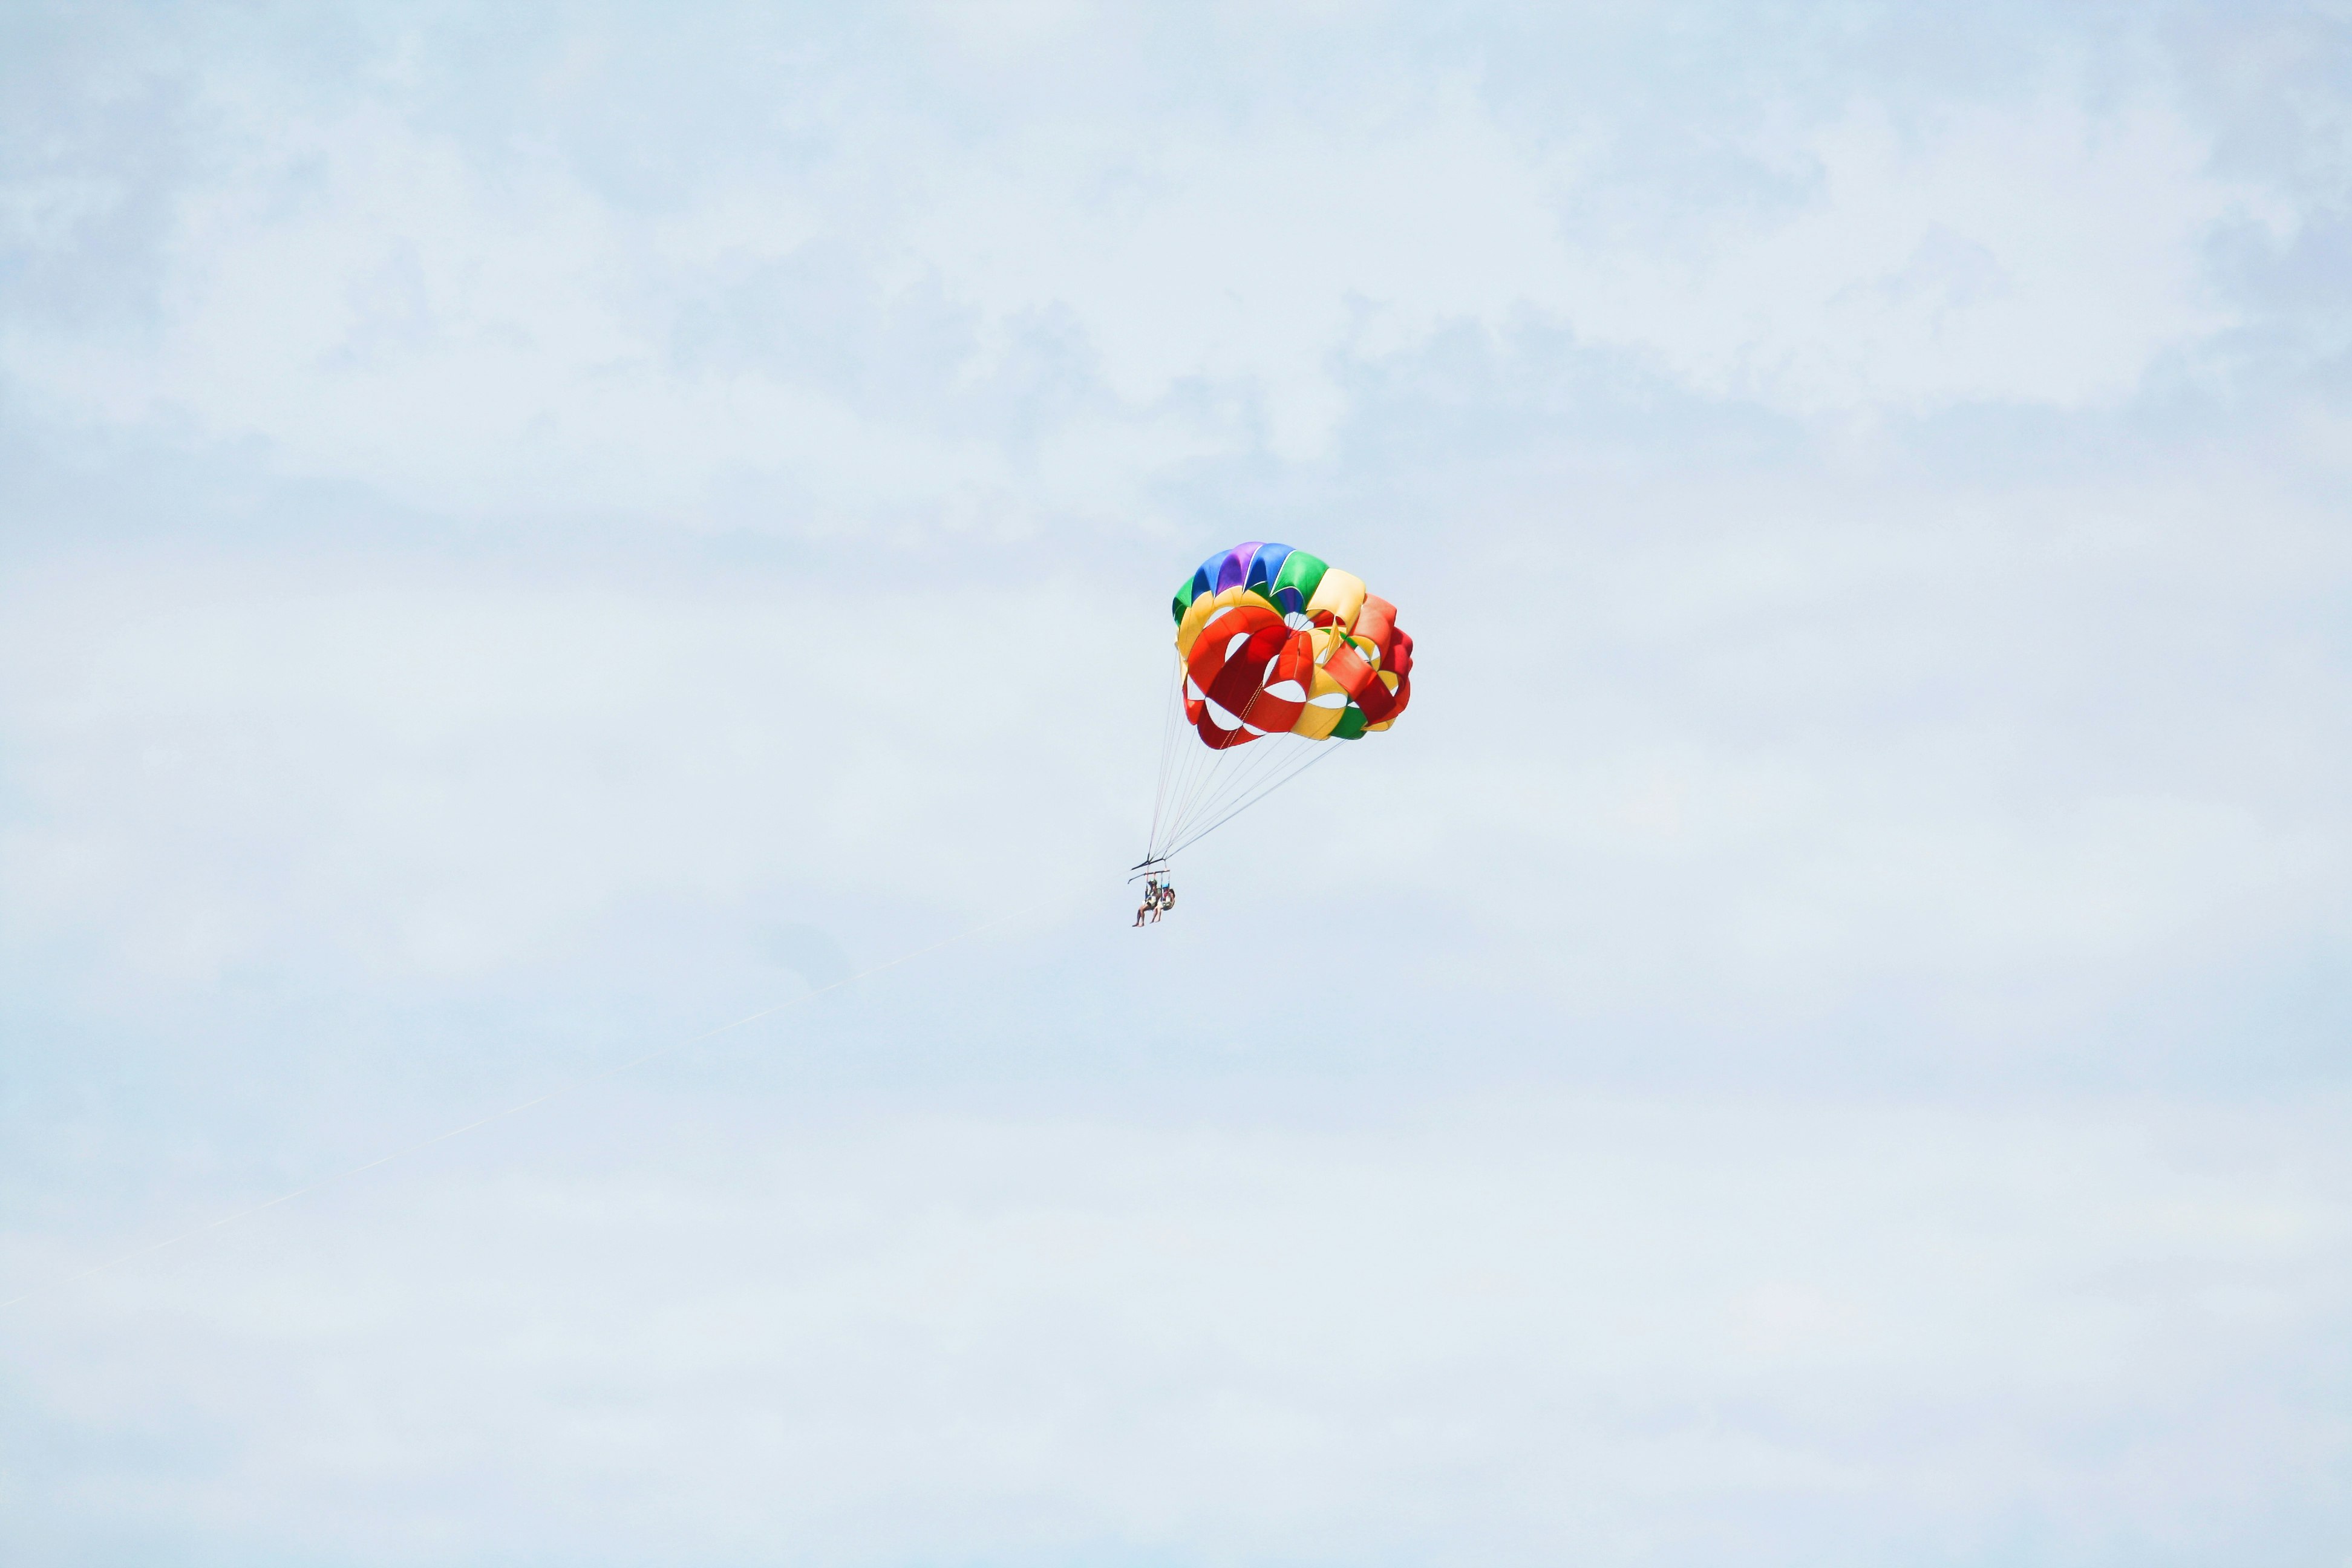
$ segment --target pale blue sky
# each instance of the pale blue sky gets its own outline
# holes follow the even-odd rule
[[[2333,1564],[2352,1538],[2351,1002],[2352,20],[2343,6],[1094,6],[10,8],[0,21],[0,1298],[37,1291],[0,1317],[0,1555],[13,1564],[957,1563]],[[1211,548],[1284,538],[1366,575],[1418,640],[1413,710],[1192,857],[1177,918],[1139,936],[1120,879],[1149,819],[1171,588]],[[969,928],[1012,905],[1007,926],[158,1257],[63,1285],[78,1269]]]

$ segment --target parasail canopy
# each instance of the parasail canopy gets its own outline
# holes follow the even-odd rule
[[[1147,866],[1163,862],[1336,750],[1321,742],[1356,740],[1389,729],[1410,703],[1413,640],[1398,626],[1395,605],[1368,591],[1363,580],[1287,544],[1250,541],[1209,557],[1178,589],[1174,597],[1176,669]]]

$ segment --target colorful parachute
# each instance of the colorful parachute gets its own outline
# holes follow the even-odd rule
[[[1396,626],[1395,606],[1369,592],[1361,579],[1286,544],[1249,542],[1210,557],[1174,596],[1179,693],[1166,738],[1148,866],[1160,862],[1257,801],[1330,750],[1304,743],[1352,739],[1388,729],[1410,703],[1413,640]],[[1229,769],[1228,753],[1261,740],[1270,743]],[[1193,735],[1180,740],[1179,716]]]

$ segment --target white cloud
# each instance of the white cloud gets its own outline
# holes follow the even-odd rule
[[[944,414],[1011,359],[1041,319],[1066,321],[1105,395],[1073,416],[1063,450],[1108,423],[1111,460],[1082,470],[1093,504],[1135,508],[1156,475],[1194,451],[1320,457],[1350,411],[1348,368],[1416,348],[1450,323],[1499,331],[1530,315],[1636,353],[1696,389],[1811,415],[2003,399],[2069,407],[2124,399],[2162,356],[2193,348],[2236,320],[2201,284],[2201,246],[2213,223],[2263,205],[2209,170],[2209,139],[2151,92],[2095,111],[2057,88],[2027,100],[1853,108],[1839,119],[1731,132],[1738,153],[1809,194],[1759,205],[1738,190],[1698,199],[1675,226],[1624,220],[1673,194],[1628,192],[1639,171],[1570,104],[1543,142],[1507,127],[1471,75],[1371,72],[1322,86],[1311,103],[1004,106],[985,137],[957,139],[948,120],[845,100],[803,107],[800,133],[856,147],[799,164],[715,158],[646,208],[616,204],[552,144],[468,141],[429,115],[415,86],[322,103],[248,76],[206,103],[217,147],[172,204],[158,332],[96,345],[20,321],[4,345],[11,376],[80,417],[121,423],[179,415],[213,438],[262,437],[285,472],[359,477],[425,505],[469,512],[691,506],[730,473],[775,474],[820,515],[993,495],[1015,509],[1080,489],[1067,470],[1033,484],[1003,447]],[[923,344],[895,399],[859,398],[835,367],[771,353],[725,369],[677,362],[682,313],[826,243],[850,247],[871,298],[843,297],[806,276],[765,284],[777,305],[840,332],[870,363],[860,316],[934,289],[971,333]],[[1222,388],[1251,412],[1239,422],[1171,407],[1190,386]],[[20,187],[16,205],[37,216],[66,200],[55,180]],[[524,87],[556,104],[590,89],[557,71]],[[19,228],[35,249],[69,226],[55,216]],[[1146,68],[1089,34],[1104,69]]]
[[[1598,256],[1595,286],[1579,317],[1595,335],[1654,347],[1697,384],[1802,410],[1915,405],[1953,400],[2015,401],[2072,406],[2126,398],[2161,355],[2187,349],[2235,319],[2202,289],[2200,247],[2212,224],[2244,202],[2246,194],[2208,173],[2208,141],[2177,113],[2148,102],[2093,113],[2070,94],[2022,103],[1963,107],[1896,121],[1880,106],[1860,107],[1801,149],[1818,168],[1819,195],[1798,214],[1723,237],[1698,256]]]
[[[2063,17],[1558,11],[1542,22],[1341,6],[1179,15],[1045,5],[1005,11],[390,21],[184,15],[0,26],[0,1296],[1013,910],[1008,925],[716,1049],[203,1247],[52,1292],[0,1324],[0,1555],[17,1561],[958,1560],[2029,1561],[2302,1557],[2345,1536],[2340,1469],[2347,1183],[2336,1070],[2347,834],[2340,399],[2318,379],[2337,308],[2246,282],[2262,233],[2324,262],[2334,187],[2184,89],[2152,34],[2070,73]],[[1118,880],[1148,812],[1171,579],[1213,542],[1273,531],[1365,573],[1422,641],[1408,721],[1190,857],[1177,919],[1130,934]]]
[[[1006,841],[1055,847],[1024,871],[1061,889],[1076,848],[1136,829],[1134,796],[1103,769],[1148,767],[1160,716],[1123,694],[1157,684],[1157,637],[1088,635],[1068,608],[1087,593],[1068,581],[991,591],[781,582],[772,573],[651,584],[488,583],[357,560],[298,572],[168,571],[134,580],[116,571],[19,586],[9,618],[8,722],[38,760],[17,774],[30,810],[0,844],[16,941],[46,940],[95,921],[127,940],[111,955],[148,980],[202,984],[233,963],[298,954],[398,978],[481,973],[576,938],[583,923],[627,899],[683,893],[727,899],[784,884],[820,899],[947,897],[969,915],[975,872],[1007,870]]]
[[[400,1185],[320,1199],[164,1271],[125,1269],[32,1319],[53,1352],[18,1370],[17,1430],[58,1440],[173,1409],[174,1441],[213,1448],[201,1491],[101,1462],[84,1477],[93,1500],[188,1539],[308,1555],[340,1553],[356,1528],[393,1560],[525,1550],[615,1560],[788,1555],[800,1562],[1474,1554],[1487,1562],[1695,1563],[1861,1561],[1980,1550],[2023,1521],[2061,1554],[2127,1532],[2151,1553],[2189,1557],[2308,1516],[2294,1478],[2328,1463],[2337,1438],[2297,1372],[2347,1307],[2339,1260],[2352,1195],[2332,1110],[2040,1114],[1545,1099],[1314,1130],[1050,1117],[788,1118],[717,1111],[635,1086],[592,1114],[618,1162],[479,1146]]]

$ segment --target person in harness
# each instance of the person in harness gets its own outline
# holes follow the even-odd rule
[[[1143,900],[1138,910],[1134,925],[1139,928],[1145,924],[1147,916],[1155,921],[1159,918],[1160,894],[1156,877],[1147,879]]]
[[[1171,883],[1161,887],[1159,890],[1157,904],[1159,911],[1171,911],[1175,904],[1176,892]],[[1156,921],[1160,918],[1159,913],[1155,912],[1152,918]]]

